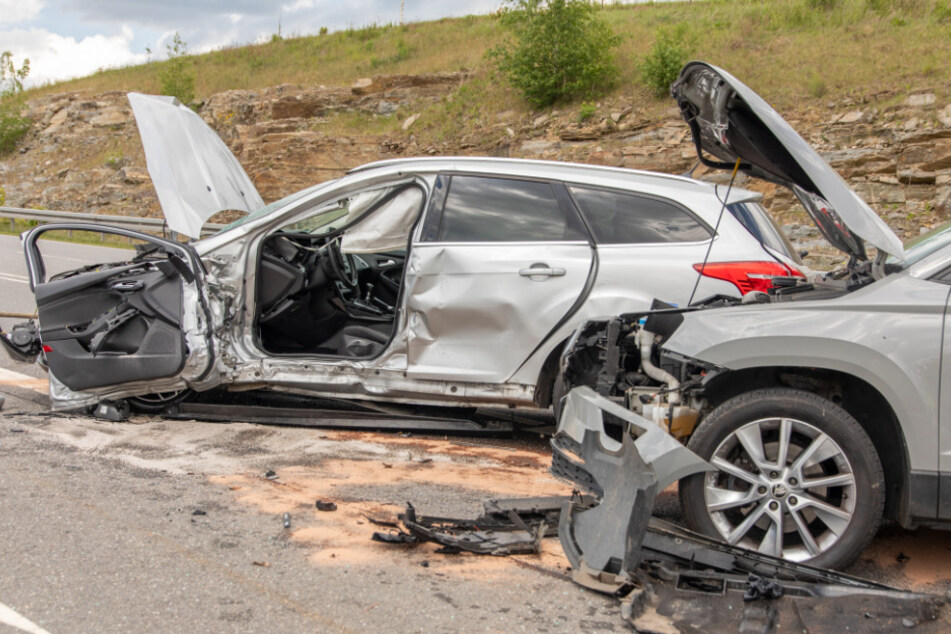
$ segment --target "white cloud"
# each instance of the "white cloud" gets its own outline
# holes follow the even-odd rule
[[[45,3],[44,0],[0,0],[0,24],[12,24],[29,21],[36,17],[43,8]]]
[[[302,9],[306,9],[313,8],[316,4],[315,0],[296,0],[290,4],[286,4],[282,5],[282,10],[291,13],[298,11]]]
[[[0,40],[5,50],[11,50],[18,61],[29,57],[31,70],[26,84],[31,85],[88,75],[102,68],[111,68],[146,62],[146,53],[133,53],[130,46],[134,36],[132,29],[123,24],[120,34],[114,35],[97,34],[79,40],[37,28],[0,31]]]

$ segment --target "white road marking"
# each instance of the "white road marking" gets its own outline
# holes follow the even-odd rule
[[[19,373],[5,368],[0,368],[0,385],[7,385],[29,389],[45,394],[49,392],[49,386],[48,379],[44,378],[37,378]]]
[[[0,280],[28,284],[30,280],[26,277],[18,275],[0,272]]]
[[[50,634],[49,632],[27,619],[4,604],[0,603],[0,623],[2,623],[31,634]]]

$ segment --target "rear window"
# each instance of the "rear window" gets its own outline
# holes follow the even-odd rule
[[[576,241],[587,239],[580,221],[572,210],[565,209],[559,204],[552,186],[546,182],[471,176],[452,176],[438,234],[439,241],[448,242]]]
[[[766,246],[788,257],[797,263],[801,263],[798,253],[785,235],[769,212],[759,202],[742,202],[726,205],[729,211],[756,239]]]
[[[621,244],[691,242],[707,240],[712,233],[685,210],[669,202],[653,198],[612,191],[571,186],[570,190],[584,217],[600,244]]]

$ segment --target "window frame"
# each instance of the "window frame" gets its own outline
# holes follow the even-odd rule
[[[427,244],[492,245],[521,244],[576,244],[581,243],[594,244],[594,239],[589,227],[563,181],[555,179],[516,175],[462,171],[456,172],[441,172],[437,175],[432,195],[426,209],[419,236],[419,242]],[[440,236],[442,231],[445,212],[453,179],[457,177],[475,178],[524,182],[549,185],[560,211],[564,214],[567,225],[573,223],[579,234],[579,238],[555,240],[546,239],[538,240],[525,239],[505,241],[491,240],[443,240]]]
[[[614,247],[638,245],[642,246],[679,245],[686,245],[703,244],[716,237],[716,232],[705,220],[685,205],[671,198],[653,194],[614,187],[575,182],[564,182],[566,192],[586,226],[593,242],[599,246]],[[657,242],[603,242],[599,240],[593,226],[589,222],[587,217],[581,205],[572,192],[573,187],[651,200],[670,205],[683,212],[700,226],[707,234],[706,238],[699,240],[676,240]]]

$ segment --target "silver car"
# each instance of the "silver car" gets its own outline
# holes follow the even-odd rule
[[[818,155],[754,92],[722,69],[695,61],[684,68],[672,91],[692,129],[699,151],[732,168],[739,159],[741,169],[792,188],[832,243],[851,256],[849,265],[838,272],[743,298],[685,310],[668,307],[583,324],[565,353],[563,372],[566,389],[585,385],[666,428],[717,469],[683,479],[678,492],[690,527],[727,542],[796,561],[834,568],[850,562],[867,546],[884,518],[908,527],[951,521],[951,372],[943,363],[950,360],[951,224],[904,246]],[[866,255],[866,242],[878,248],[875,257]]]
[[[40,354],[49,371],[52,408],[63,411],[126,398],[143,410],[160,410],[194,391],[268,389],[315,395],[437,405],[499,404],[548,407],[563,345],[580,322],[598,316],[646,309],[655,297],[680,306],[697,297],[769,290],[774,278],[800,276],[805,269],[754,193],[675,176],[577,164],[482,158],[407,159],[373,163],[264,207],[246,174],[218,137],[195,114],[168,98],[131,95],[151,174],[170,228],[195,237],[205,220],[220,209],[244,209],[252,212],[212,237],[184,243],[114,228],[105,230],[143,242],[137,257],[47,277],[39,238],[52,230],[104,230],[102,226],[45,225],[22,235],[40,326],[33,336],[26,325],[3,342],[22,359]]]

